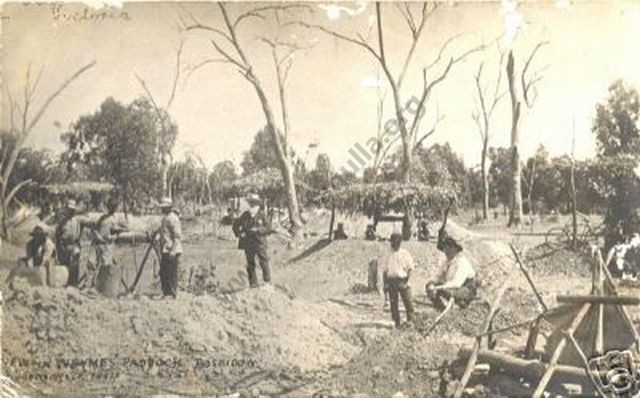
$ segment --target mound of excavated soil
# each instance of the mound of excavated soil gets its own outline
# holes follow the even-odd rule
[[[534,272],[539,275],[564,277],[566,276],[571,277],[575,276],[584,277],[590,277],[593,261],[589,256],[583,253],[576,253],[565,248],[551,249],[544,245],[540,245],[529,250],[526,254],[526,259],[528,267]]]
[[[316,394],[321,389],[325,396],[348,396],[355,393],[366,394],[372,397],[388,397],[398,392],[402,392],[408,396],[433,397],[443,396],[447,389],[447,364],[454,360],[459,348],[467,342],[461,336],[449,335],[445,338],[434,335],[424,337],[414,330],[393,331],[394,332],[369,346],[342,368],[332,373],[315,384]]]
[[[3,326],[3,339],[12,343],[3,345],[6,356],[44,360],[58,357],[89,358],[118,356],[140,358],[148,356],[212,356],[219,359],[237,359],[252,360],[261,368],[290,368],[305,372],[341,364],[354,355],[357,348],[342,339],[315,316],[313,306],[294,298],[277,287],[267,286],[257,289],[244,290],[231,295],[205,296],[180,295],[177,300],[152,300],[145,297],[129,300],[113,300],[89,297],[72,288],[57,290],[20,286],[6,293]],[[11,365],[4,368],[11,375]]]

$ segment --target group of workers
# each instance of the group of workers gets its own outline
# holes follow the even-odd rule
[[[444,253],[446,259],[444,269],[434,281],[429,281],[425,286],[426,295],[436,309],[442,311],[450,305],[456,304],[464,308],[476,297],[479,284],[476,273],[469,259],[465,256],[463,248],[459,242],[442,230],[438,238],[437,248]],[[409,282],[411,274],[415,266],[414,260],[410,253],[401,247],[402,235],[394,232],[390,238],[390,250],[383,260],[383,280],[385,297],[388,297],[389,301],[392,319],[398,329],[404,325],[410,326],[413,322],[414,312],[410,283]],[[406,312],[407,322],[402,325],[400,316],[399,303],[401,297]]]
[[[78,214],[75,201],[69,200],[61,212],[53,238],[49,236],[46,226],[37,225],[31,233],[32,238],[27,244],[27,255],[25,259],[30,266],[43,266],[47,268],[47,279],[49,267],[58,264],[68,267],[68,285],[77,287],[80,281],[80,244],[83,228],[90,228],[92,235],[92,244],[95,248],[98,273],[97,281],[115,281],[119,286],[121,275],[121,269],[113,253],[113,246],[119,234],[126,230],[126,226],[119,222],[116,216],[118,205],[116,198],[110,198],[106,204],[106,212],[95,221]],[[478,285],[475,270],[465,255],[461,244],[443,230],[439,232],[437,248],[446,256],[446,265],[439,278],[426,284],[425,288],[426,294],[436,308],[443,310],[450,300],[464,307],[476,296]],[[264,283],[268,285],[271,281],[267,236],[273,233],[271,224],[258,195],[251,194],[246,197],[249,208],[232,221],[232,231],[238,239],[238,248],[245,252],[247,279],[251,288],[259,286],[256,268],[260,266]],[[390,236],[390,250],[383,260],[383,272],[384,292],[390,303],[392,318],[397,327],[401,326],[399,304],[400,298],[405,306],[408,324],[412,323],[414,312],[409,280],[416,263],[410,253],[401,247],[403,239],[401,234],[395,233]],[[178,211],[169,198],[164,198],[159,206],[163,214],[159,229],[154,235],[157,239],[160,255],[160,276],[162,296],[176,298],[178,293],[178,273],[182,248],[182,229]],[[336,239],[345,239],[344,225],[339,224]]]
[[[78,214],[78,208],[75,200],[69,199],[63,208],[58,211],[58,217],[53,234],[49,234],[50,227],[42,223],[36,225],[30,233],[31,237],[26,246],[26,255],[24,261],[28,267],[45,267],[46,285],[50,284],[49,276],[53,266],[58,265],[66,266],[68,273],[67,286],[78,287],[81,282],[80,269],[81,239],[85,228],[90,230],[91,243],[95,250],[95,264],[97,269],[96,284],[97,290],[103,292],[110,290],[109,286],[116,286],[116,292],[121,280],[121,266],[114,255],[114,247],[117,237],[128,228],[117,217],[118,201],[116,197],[110,197],[106,203],[106,211],[95,220],[83,215]],[[182,252],[181,237],[181,223],[171,199],[164,198],[159,206],[163,214],[159,230],[153,235],[159,237],[158,242],[161,255],[160,266],[160,275],[163,297],[177,297],[179,259]]]

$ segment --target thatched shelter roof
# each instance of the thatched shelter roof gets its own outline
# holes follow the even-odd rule
[[[354,184],[339,190],[333,190],[329,192],[329,198],[338,209],[349,212],[365,211],[369,212],[378,207],[385,211],[403,211],[407,206],[419,209],[427,209],[438,212],[457,202],[457,195],[453,190],[442,187],[435,187],[414,183],[385,182],[373,184]]]
[[[259,193],[272,192],[282,190],[284,186],[281,174],[278,170],[271,168],[260,170],[252,174],[245,176],[224,184],[220,187],[224,191],[229,191],[239,195],[243,195],[249,193]]]
[[[114,185],[109,183],[88,181],[82,181],[78,182],[74,182],[62,184],[51,184],[42,186],[43,189],[52,194],[67,194],[74,195],[93,192],[104,193],[108,192],[114,189]]]

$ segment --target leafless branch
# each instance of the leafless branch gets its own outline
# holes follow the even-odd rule
[[[296,9],[310,9],[309,5],[305,4],[282,4],[278,5],[272,5],[254,8],[238,16],[232,25],[235,30],[242,20],[247,19],[253,17],[262,19],[266,19],[263,13],[270,11],[274,11],[276,14],[280,11],[290,11]]]
[[[417,140],[414,146],[414,151],[419,147],[421,146],[422,142],[423,142],[429,137],[435,133],[438,125],[439,125],[441,121],[445,119],[445,115],[439,115],[439,111],[438,114],[434,123],[431,129],[420,138]]]
[[[246,65],[240,61],[239,61],[232,56],[221,47],[216,41],[212,39],[210,41],[215,50],[230,63],[234,65],[246,73],[247,69]]]
[[[523,97],[525,101],[525,104],[529,107],[533,106],[535,99],[530,96],[530,91],[533,85],[537,82],[543,77],[539,76],[535,76],[527,81],[526,75],[532,61],[534,57],[540,48],[545,45],[550,43],[547,41],[537,43],[528,58],[522,71],[521,76],[521,84],[523,92]]]
[[[175,98],[176,90],[178,82],[180,78],[182,69],[181,58],[182,53],[184,45],[184,40],[181,39],[178,49],[176,51],[176,69],[172,87],[165,109],[168,111],[172,104]]]
[[[2,181],[8,181],[11,174],[21,148],[32,130],[47,110],[51,103],[74,81],[97,63],[93,61],[80,68],[74,73],[66,79],[63,82],[55,91],[48,96],[38,110],[33,118],[28,122],[24,117],[23,127],[19,134],[18,138],[9,158],[5,163],[3,158],[4,167],[2,171]],[[32,101],[35,91],[31,89],[31,95],[28,99],[29,104]],[[2,197],[6,198],[5,193],[6,185],[2,184]],[[26,113],[28,107],[25,104],[22,114]],[[26,97],[24,102],[27,102]]]
[[[370,53],[378,60],[380,60],[380,57],[373,47],[365,41],[360,38],[356,39],[345,35],[336,31],[327,28],[321,25],[314,24],[310,24],[302,21],[292,21],[283,25],[286,26],[296,25],[310,29],[314,29],[349,43],[354,44],[361,47],[365,49]]]
[[[421,16],[419,24],[416,26],[413,16],[410,9],[409,5],[405,2],[406,14],[405,20],[409,26],[412,34],[412,43],[408,53],[404,61],[402,69],[397,81],[398,87],[401,87],[403,81],[411,59],[414,53],[426,22],[429,17],[438,7],[437,3],[432,3],[433,5],[430,11],[427,6],[430,3],[422,3]]]

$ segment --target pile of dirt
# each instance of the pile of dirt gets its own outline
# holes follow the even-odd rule
[[[452,379],[447,370],[449,364],[454,361],[459,348],[469,341],[460,336],[449,334],[445,336],[435,334],[424,337],[417,330],[398,330],[370,345],[343,367],[322,378],[314,384],[315,392],[318,396],[341,397],[359,393],[374,397],[381,396],[391,396],[400,391],[407,396],[436,397],[446,396],[452,393],[450,380]]]
[[[289,293],[277,287],[265,286],[258,289],[248,289],[229,295],[195,296],[183,293],[175,300],[155,300],[142,296],[136,299],[113,300],[94,297],[71,288],[62,289],[33,288],[19,284],[6,295],[3,324],[3,338],[12,343],[3,345],[5,358],[26,358],[43,361],[59,358],[99,358],[116,356],[137,358],[156,357],[183,357],[188,359],[199,356],[221,359],[251,361],[260,369],[291,369],[295,372],[307,372],[340,365],[357,353],[358,347],[347,342],[315,316],[313,306],[296,299]],[[10,375],[20,371],[5,362],[5,371]]]
[[[538,275],[564,277],[590,277],[593,264],[593,260],[586,254],[581,252],[577,253],[565,248],[551,249],[545,245],[540,245],[529,250],[526,254],[526,264],[532,271]]]

